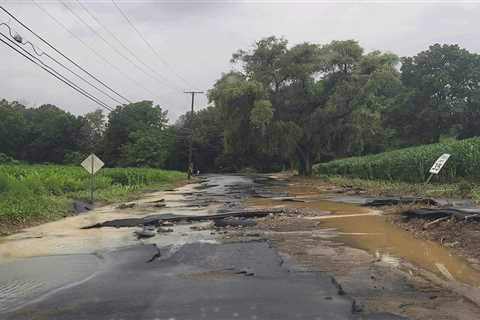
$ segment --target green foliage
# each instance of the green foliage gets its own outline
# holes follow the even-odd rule
[[[250,48],[237,51],[231,58],[236,68],[222,76],[208,93],[210,106],[193,114],[187,113],[181,116],[175,124],[168,125],[167,112],[149,100],[119,106],[106,117],[100,110],[76,117],[51,104],[29,109],[17,102],[0,101],[0,162],[13,163],[13,159],[29,163],[77,164],[94,151],[110,166],[170,168],[177,170],[186,170],[189,147],[192,143],[194,169],[202,171],[235,171],[250,167],[258,171],[269,171],[285,168],[296,168],[301,175],[311,175],[313,163],[355,156],[374,154],[403,147],[445,141],[444,145],[452,145],[444,139],[463,139],[480,135],[480,56],[456,45],[435,44],[413,56],[400,58],[393,53],[376,51],[366,52],[356,40],[332,41],[326,44],[309,43],[289,44],[287,39],[273,36],[257,40]],[[423,171],[414,174],[424,179]]]
[[[145,154],[139,155],[139,160],[131,158],[135,152],[144,147],[158,136],[158,132],[166,128],[167,122],[167,112],[162,110],[159,106],[153,106],[153,101],[143,101],[120,106],[110,113],[108,117],[108,123],[104,135],[103,147],[100,154],[108,165],[113,166],[125,164],[137,166],[146,164],[149,165],[159,165],[163,160],[155,155],[146,158]],[[143,134],[147,135],[144,140]],[[149,148],[150,152],[153,149]]]
[[[471,196],[472,193],[475,187],[475,185],[471,182],[464,180],[462,180],[458,185],[458,191],[460,195],[464,198]]]
[[[379,195],[391,196],[392,194],[397,195],[410,195],[426,197],[440,197],[455,198],[463,195],[459,191],[459,185],[452,183],[448,183],[442,184],[438,183],[425,185],[425,182],[414,183],[410,183],[398,181],[372,180],[339,176],[321,176],[322,180],[331,182],[333,184],[342,186],[347,185],[357,188],[368,190],[369,193]],[[471,192],[478,191],[478,187]]]
[[[8,102],[3,99],[0,103],[0,152],[19,160],[34,162],[44,162],[63,163],[67,154],[73,152],[79,152],[83,151],[86,132],[82,128],[84,124],[84,119],[80,117],[76,117],[52,105],[43,105],[38,108],[34,108],[28,109],[24,106],[16,102]]]
[[[21,149],[25,147],[25,145],[28,132],[27,120],[25,116],[25,107],[16,102],[9,102],[5,100],[0,100],[0,152],[17,159],[22,159],[22,156],[25,151]]]
[[[358,62],[362,56],[363,52],[363,48],[358,45],[358,42],[353,40],[339,41],[334,40],[329,44],[322,48],[325,64],[325,70],[329,70],[346,74],[351,73]]]
[[[31,221],[36,219],[41,220],[47,220],[60,217],[68,212],[70,204],[70,199],[80,199],[87,200],[89,196],[90,177],[86,171],[81,167],[49,165],[0,165],[0,222],[17,224]],[[104,168],[95,177],[95,183],[98,200],[113,200],[123,195],[151,186],[166,185],[184,178],[184,174],[178,172],[144,168]]]
[[[257,143],[256,134],[252,129],[251,114],[257,102],[263,100],[265,93],[262,86],[259,82],[246,80],[242,75],[235,73],[230,73],[225,75],[219,80],[209,92],[209,99],[215,102],[216,109],[220,112],[223,123],[224,143],[225,153],[233,155],[233,158],[242,159],[242,162],[247,162],[254,158]],[[237,163],[241,168],[244,164]]]
[[[461,178],[467,181],[480,181],[480,169],[478,165],[480,162],[480,138],[472,138],[458,141],[449,141],[441,143],[408,148],[367,156],[347,158],[318,164],[314,166],[314,173],[318,175],[326,174],[329,175],[339,175],[366,179],[395,181],[416,182],[424,182],[428,175],[428,171],[438,157],[444,153],[450,153],[451,157],[445,165],[439,175],[434,177],[431,181],[438,182],[450,182],[455,181]]]
[[[148,128],[150,129],[138,130],[130,133],[128,142],[122,145],[120,157],[118,164],[122,166],[143,167],[150,167],[159,168],[163,167],[165,161],[167,156],[166,142],[163,134],[163,130],[156,128]]]
[[[193,118],[189,114],[181,116],[175,125],[171,126],[164,131],[166,144],[167,158],[165,162],[165,166],[172,169],[185,171],[188,160],[188,151],[190,140],[192,140],[194,170],[200,170],[201,173],[215,171],[220,169],[219,160],[224,150],[224,125],[222,119],[222,115],[219,108],[211,106],[195,112]]]
[[[254,103],[254,107],[251,111],[250,116],[250,120],[253,126],[258,129],[264,134],[268,124],[269,124],[273,117],[273,111],[271,102],[267,100],[259,100]]]
[[[478,127],[480,99],[480,56],[469,52],[457,45],[444,45],[436,44],[412,57],[406,57],[402,59],[401,75],[402,81],[406,88],[403,98],[388,115],[388,124],[397,130],[398,135],[404,139],[404,145],[421,144],[438,142],[441,135],[448,135],[461,138],[471,137],[480,134]]]
[[[0,164],[19,164],[19,161],[15,160],[14,158],[3,153],[0,153]]]
[[[343,156],[357,155],[384,150],[384,140],[391,133],[384,128],[382,115],[395,101],[395,97],[402,88],[399,73],[396,68],[399,58],[391,53],[374,52],[364,55],[362,47],[355,40],[333,41],[326,45],[303,43],[290,47],[284,38],[269,37],[256,42],[252,50],[241,50],[234,54],[232,61],[240,64],[243,72],[224,75],[210,92],[210,100],[221,109],[225,117],[225,151],[241,161],[240,166],[264,167],[263,163],[272,160],[285,165],[295,164],[302,175],[310,175],[314,160]]]
[[[83,152],[82,156],[93,151],[97,151],[102,148],[103,136],[106,128],[105,117],[103,110],[99,109],[94,111],[86,114],[80,117],[82,121],[81,133],[84,140],[82,142],[81,146],[81,150],[77,150],[78,154],[79,153]],[[76,164],[80,162],[70,162],[66,161],[66,163],[74,163]],[[90,152],[85,153],[86,149]]]

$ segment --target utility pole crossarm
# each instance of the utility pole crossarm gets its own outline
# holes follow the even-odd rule
[[[193,125],[194,105],[195,95],[198,94],[202,94],[205,92],[201,91],[197,91],[191,90],[193,91],[184,91],[185,94],[191,94],[191,106],[190,121],[189,119],[190,125],[190,129],[191,131],[189,143],[188,163],[187,174],[189,180],[190,180],[193,170],[193,161],[192,163],[193,151],[192,149],[193,145]]]

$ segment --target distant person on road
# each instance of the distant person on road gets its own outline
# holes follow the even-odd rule
[[[190,163],[188,169],[187,169],[188,171],[187,172],[189,177],[192,175],[194,175],[193,167],[193,163]]]

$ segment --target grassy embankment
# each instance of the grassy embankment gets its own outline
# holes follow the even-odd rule
[[[314,165],[314,175],[322,177],[335,184],[346,184],[366,189],[379,194],[406,194],[436,197],[456,197],[471,198],[480,203],[480,186],[476,183],[480,182],[480,138],[472,138],[467,140],[453,141],[396,150],[374,155],[342,159]],[[430,184],[426,186],[424,182],[428,176],[428,171],[436,159],[443,153],[450,153],[451,157],[438,176],[434,176]]]
[[[83,168],[67,166],[47,165],[0,165],[0,233],[23,226],[52,220],[60,218],[72,211],[72,200],[79,200],[88,201],[90,194],[90,178],[88,174]],[[95,178],[95,201],[105,203],[132,198],[147,190],[166,188],[186,178],[182,172],[143,168],[105,168],[98,172]]]

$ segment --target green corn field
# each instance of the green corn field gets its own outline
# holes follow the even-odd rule
[[[451,157],[445,165],[440,174],[432,179],[432,182],[455,182],[461,180],[476,181],[480,181],[480,138],[472,138],[464,140],[452,141],[415,147],[406,148],[368,156],[346,158],[325,163],[316,164],[314,167],[314,174],[319,175],[338,175],[365,179],[376,180],[402,181],[416,183],[425,181],[429,175],[428,171],[438,157],[444,153],[450,153]]]
[[[0,165],[0,223],[12,224],[24,224],[36,219],[44,221],[57,218],[66,214],[71,210],[72,200],[89,200],[90,176],[82,167],[51,165]],[[152,186],[168,185],[185,178],[184,174],[180,172],[146,168],[104,168],[95,175],[96,198],[100,201],[111,201],[126,198],[136,191],[140,191]]]

